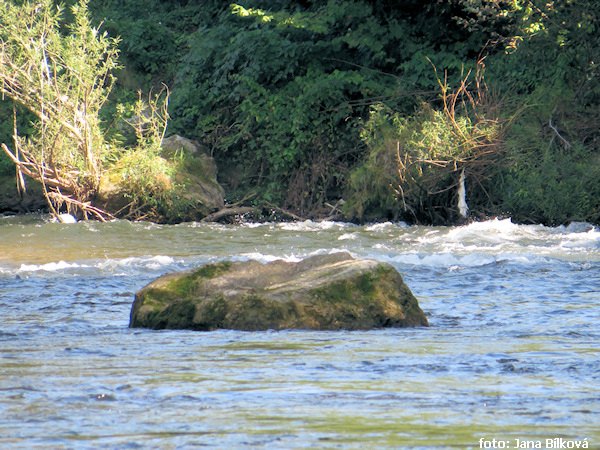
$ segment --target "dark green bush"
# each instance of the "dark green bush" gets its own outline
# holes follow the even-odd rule
[[[8,100],[0,100],[0,143],[4,143],[13,149],[14,120],[13,111],[13,102]],[[33,132],[33,122],[37,119],[32,114],[27,112],[24,108],[17,106],[17,129],[21,135],[28,136]],[[0,151],[0,175],[15,175],[15,165],[9,157],[2,151]]]
[[[553,226],[576,221],[584,221],[596,223],[600,220],[600,158],[598,154],[585,147],[560,148],[560,144],[549,148],[540,148],[518,156],[518,160],[497,185],[501,193],[503,207],[510,212],[516,221],[531,223],[545,223]]]
[[[531,9],[526,14],[524,23],[531,31],[523,34],[523,39],[506,54],[497,55],[488,62],[488,80],[507,96],[517,99],[523,106],[523,112],[517,117],[506,139],[507,156],[505,160],[505,169],[494,179],[490,188],[495,198],[495,212],[509,214],[519,221],[540,222],[555,225],[581,220],[598,223],[600,219],[600,110],[600,70],[596,62],[600,59],[600,6],[597,2],[581,1],[539,5],[539,9]]]
[[[449,92],[448,86],[441,82],[443,109],[433,109],[425,102],[417,113],[407,118],[380,105],[372,109],[370,119],[363,124],[361,135],[369,150],[369,156],[365,162],[352,172],[347,192],[346,215],[361,220],[378,217],[399,218],[412,222],[441,224],[453,222],[459,218],[458,197],[459,180],[464,171],[471,209],[480,214],[482,206],[477,198],[471,195],[472,187],[491,175],[502,152],[503,122],[490,111],[490,96],[484,88],[472,93],[468,88],[468,76],[457,91]],[[482,75],[476,75],[476,86],[484,86]]]

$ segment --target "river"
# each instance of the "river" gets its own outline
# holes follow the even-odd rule
[[[600,230],[582,222],[559,228],[514,224],[509,220],[494,220],[457,227],[426,227],[387,223],[363,226],[330,222],[227,225],[189,223],[171,226],[131,222],[57,224],[36,215],[0,218],[0,445],[1,449],[174,448],[523,448],[600,447]],[[391,263],[401,272],[428,317],[431,327],[347,332],[289,331],[243,332],[228,330],[209,332],[129,329],[129,315],[134,292],[162,274],[224,259],[299,260],[308,255],[342,251]]]

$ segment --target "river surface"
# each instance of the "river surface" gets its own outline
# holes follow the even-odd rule
[[[38,216],[0,218],[0,449],[63,448],[401,448],[553,448],[600,447],[600,229],[580,223],[558,228],[516,225],[509,220],[496,220],[459,227],[417,227],[388,223],[366,226],[329,222],[226,225],[189,223],[172,226],[128,222],[57,224]],[[300,260],[306,256],[341,251],[392,263],[401,272],[428,317],[431,327],[347,332],[290,331],[244,332],[225,330],[211,332],[129,329],[129,314],[135,292],[160,275],[223,259]]]

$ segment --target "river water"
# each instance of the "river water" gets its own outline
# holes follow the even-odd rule
[[[0,448],[418,448],[557,448],[561,445],[600,447],[600,230],[582,222],[559,228],[514,224],[509,220],[496,220],[459,227],[422,227],[388,223],[365,226],[331,222],[225,225],[191,223],[169,226],[131,222],[56,224],[37,216],[0,218]],[[130,309],[135,291],[162,274],[224,259],[298,260],[309,255],[342,251],[391,263],[401,272],[429,318],[430,328],[340,332],[294,331],[243,332],[228,330],[209,332],[128,329]]]

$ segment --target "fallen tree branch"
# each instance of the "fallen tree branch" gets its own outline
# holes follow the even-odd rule
[[[216,212],[211,214],[209,214],[199,221],[202,222],[215,222],[224,217],[234,216],[239,215],[244,215],[252,212],[256,212],[256,209],[252,207],[226,207]]]
[[[343,215],[343,213],[341,209],[340,209],[345,203],[346,202],[342,199],[339,200],[333,205],[327,202],[324,203],[324,205],[330,208],[332,209],[329,213],[329,214],[325,220],[335,220],[336,217]]]
[[[552,119],[549,120],[549,125],[551,129],[555,132],[556,136],[558,136],[567,147],[571,148],[572,146],[559,132],[553,125],[552,123]],[[554,138],[553,138],[550,144],[551,145]]]
[[[151,203],[150,202],[146,202],[141,205],[137,205],[136,201],[134,201],[119,210],[116,214],[120,213],[122,211],[128,207],[130,208],[130,211],[125,216],[121,217],[126,220],[129,220],[133,218],[135,214],[141,211],[147,206]],[[141,216],[139,216],[134,219],[135,221],[139,221],[141,217],[145,217],[149,214],[144,214]],[[134,209],[132,209],[136,206],[138,206]]]
[[[281,213],[297,221],[304,221],[305,219],[289,211],[283,209],[279,207],[275,206],[270,203],[265,203],[272,209]]]
[[[113,215],[105,211],[95,207],[88,203],[81,202],[77,200],[67,196],[59,192],[48,192],[47,195],[52,201],[58,204],[67,204],[67,208],[70,212],[70,208],[74,206],[82,211],[86,220],[88,219],[88,213],[94,214],[100,221],[105,222],[116,219]]]
[[[25,157],[25,161],[19,159],[17,155],[13,154],[7,146],[3,142],[2,148],[6,155],[16,164],[18,172],[53,188],[58,188],[70,192],[76,192],[77,187],[76,186],[71,179],[66,180],[63,178],[59,178],[57,171],[36,163],[30,155],[21,148],[20,153]]]

